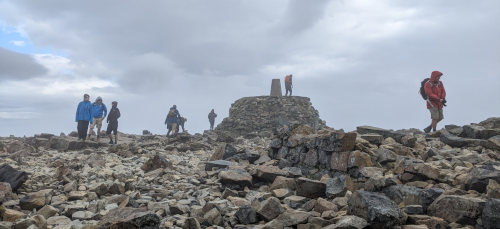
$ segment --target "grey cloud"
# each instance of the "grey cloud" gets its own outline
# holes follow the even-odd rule
[[[36,62],[34,58],[28,55],[14,52],[0,47],[0,80],[7,80],[5,79],[14,80],[22,80],[41,75],[46,73],[47,69],[41,65]]]

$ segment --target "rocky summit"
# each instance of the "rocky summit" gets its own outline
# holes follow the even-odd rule
[[[144,131],[142,136],[119,133],[119,144],[113,145],[92,141],[78,142],[74,132],[67,135],[38,134],[32,137],[0,137],[0,228],[181,228],[186,229],[209,228],[294,228],[302,229],[332,228],[394,228],[407,229],[434,228],[500,228],[500,118],[492,118],[465,126],[449,125],[438,131],[427,134],[415,129],[393,131],[377,127],[363,126],[352,132],[346,132],[325,126],[307,98],[297,97],[251,97],[235,101],[229,115],[216,130],[192,135],[183,133],[170,137]]]

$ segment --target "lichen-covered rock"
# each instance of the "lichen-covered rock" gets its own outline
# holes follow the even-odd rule
[[[477,218],[481,217],[481,212],[485,204],[485,201],[480,199],[462,196],[454,195],[442,195],[435,200],[428,208],[428,212],[430,215],[439,217],[444,219],[449,222],[454,222],[462,224],[466,224],[475,225]]]
[[[397,225],[401,225],[403,216],[397,205],[385,195],[379,193],[363,191],[355,191],[350,197],[348,201],[348,209],[349,214],[355,215],[365,219],[369,223],[371,227],[376,228],[388,228]]]

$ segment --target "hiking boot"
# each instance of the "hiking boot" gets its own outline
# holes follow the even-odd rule
[[[112,140],[111,141],[110,139],[109,144],[114,144]]]
[[[432,126],[428,126],[427,128],[423,129],[425,133],[429,133],[431,130]]]

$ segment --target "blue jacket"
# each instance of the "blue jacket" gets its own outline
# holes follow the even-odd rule
[[[86,121],[90,121],[90,123],[93,123],[92,106],[91,102],[89,101],[81,101],[78,105],[76,112],[75,122],[79,121],[80,120]]]
[[[172,108],[169,109],[175,109],[174,114],[175,115],[169,116],[167,114],[167,117],[165,121],[165,124],[169,125],[173,123],[175,123],[179,124],[180,112],[179,114],[178,110],[172,107]]]
[[[107,109],[104,103],[101,104],[93,103],[92,106],[92,114],[94,118],[99,118],[106,117],[107,113]]]

